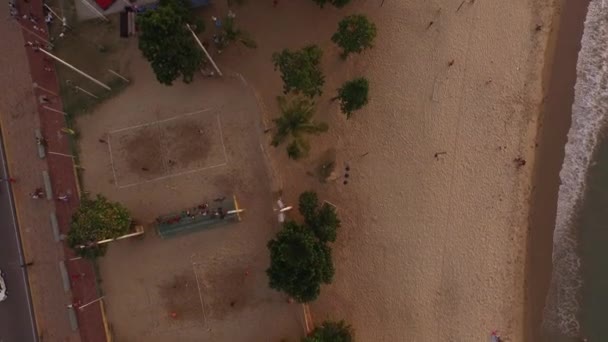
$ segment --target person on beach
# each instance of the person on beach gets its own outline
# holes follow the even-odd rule
[[[519,169],[524,166],[526,165],[526,160],[521,157],[518,157],[513,160],[516,164],[517,169]]]

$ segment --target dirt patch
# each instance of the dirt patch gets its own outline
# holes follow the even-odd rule
[[[245,267],[237,267],[229,269],[213,269],[204,274],[201,283],[204,287],[206,295],[206,303],[208,306],[210,318],[221,320],[230,315],[241,311],[252,304],[251,300],[252,296],[252,283],[249,272]]]
[[[176,320],[185,320],[187,321],[202,320],[202,309],[197,285],[196,278],[193,272],[187,272],[183,274],[174,276],[170,282],[163,284],[159,287],[161,297],[164,301],[164,305],[170,317]]]
[[[217,129],[217,127],[211,127],[208,125],[201,125],[196,120],[190,119],[185,119],[167,125],[165,129],[165,140],[175,142],[168,146],[167,154],[170,160],[169,164],[170,168],[176,166],[188,168],[194,162],[206,159],[208,157],[212,143],[211,139],[211,129]],[[175,165],[172,163],[179,163],[179,165]]]
[[[158,135],[157,128],[148,127],[130,132],[120,137],[119,142],[122,148],[119,151],[120,154],[124,155],[130,172],[134,173],[143,178],[148,178],[161,175],[165,172],[162,161],[159,157],[161,153],[161,147]]]
[[[226,156],[224,152],[220,122],[217,116],[204,110],[138,126],[124,128],[110,132],[112,160],[117,186],[126,186],[173,175],[192,172],[226,164]]]

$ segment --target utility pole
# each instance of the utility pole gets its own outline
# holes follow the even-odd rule
[[[96,302],[100,301],[105,297],[103,296],[102,296],[98,298],[93,300],[88,303],[78,306],[77,308],[80,310],[84,309],[85,307],[95,303]]]
[[[203,51],[210,62],[219,75],[219,76],[223,76],[223,75],[220,70],[215,63],[201,42],[198,37],[195,33],[191,28],[189,24],[185,24],[197,42],[200,47]]]
[[[111,91],[111,88],[105,84],[101,82],[89,75],[68,63],[64,61],[58,57],[45,50],[41,48],[37,49],[42,52],[48,56],[59,62],[80,74],[81,75],[87,78],[100,86],[108,90],[109,91]]]

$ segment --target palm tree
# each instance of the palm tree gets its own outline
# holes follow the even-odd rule
[[[303,134],[313,134],[317,135],[328,130],[328,126],[326,122],[316,123],[311,119],[315,110],[313,101],[305,97],[297,96],[299,97],[288,98],[280,95],[277,99],[282,116],[272,120],[276,126],[276,131],[273,137],[271,144],[276,147],[291,137],[290,142],[287,147],[288,156],[293,159],[298,159],[306,155],[310,147],[308,141],[304,138]]]

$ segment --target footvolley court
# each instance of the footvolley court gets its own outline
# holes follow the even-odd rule
[[[220,117],[217,111],[210,109],[205,109],[161,120],[111,131],[108,137],[108,145],[115,184],[120,188],[130,187],[143,183],[200,171],[226,165],[227,159],[224,143]]]
[[[241,214],[244,210],[239,207],[236,196],[231,196],[233,197],[216,199],[211,202],[204,201],[191,207],[181,211],[160,216],[156,220],[156,226],[159,237],[166,238],[186,233],[199,231],[208,228],[224,225],[241,221]]]

